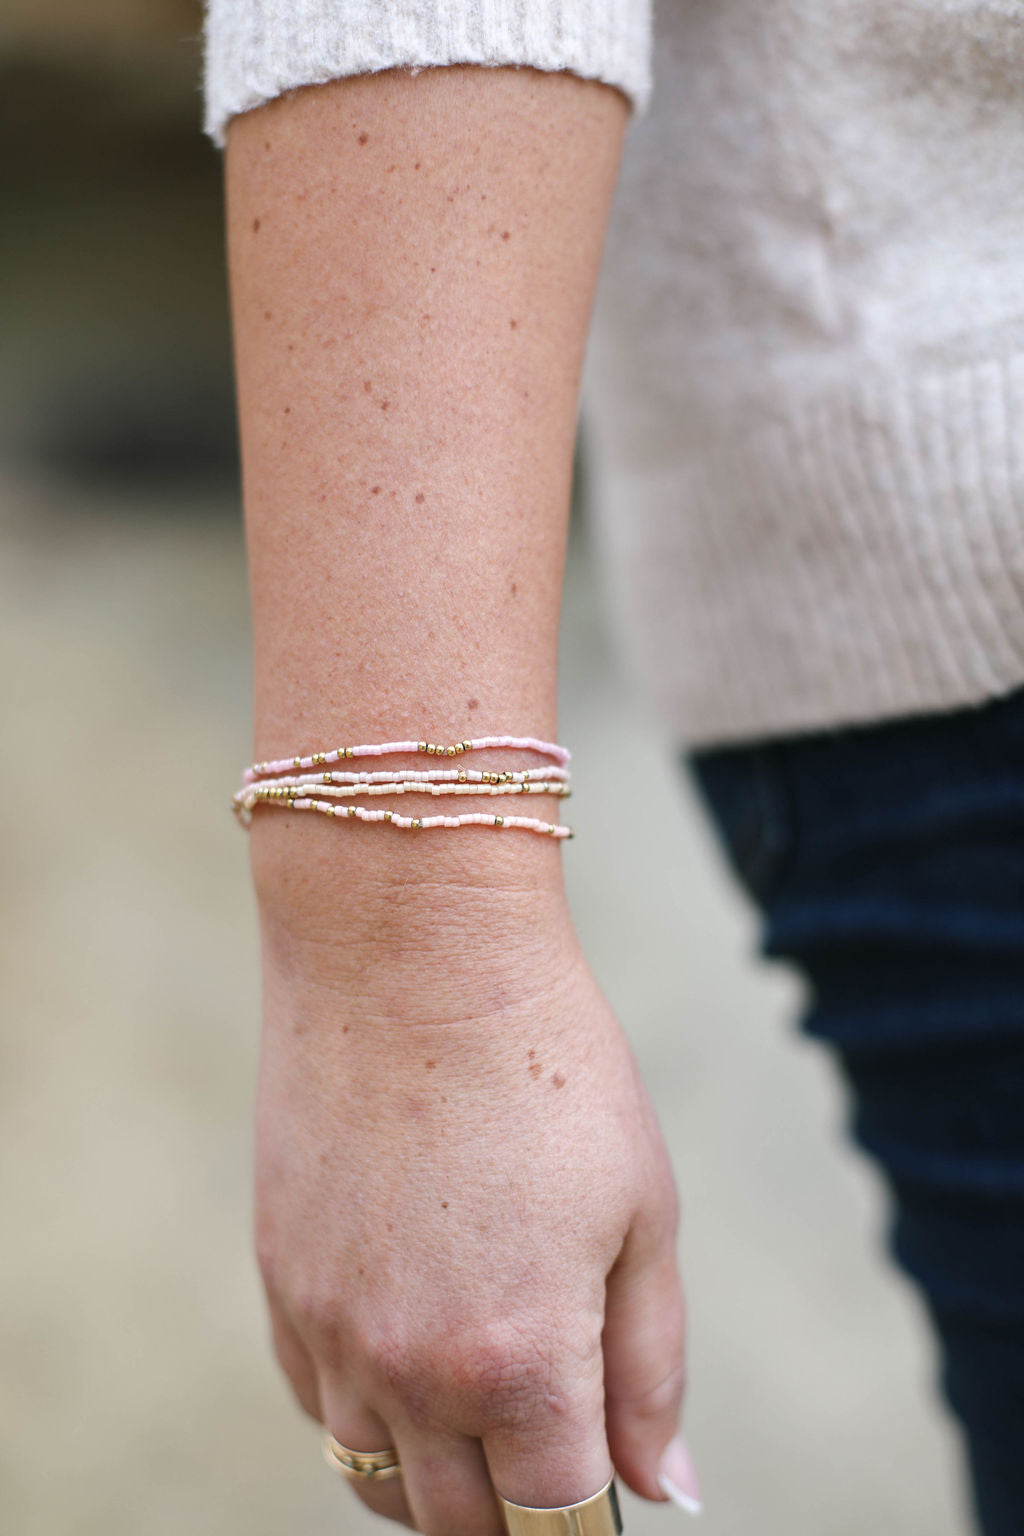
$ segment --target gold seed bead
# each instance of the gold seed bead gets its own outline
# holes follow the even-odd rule
[[[494,826],[501,828],[504,824],[504,819],[500,816],[496,816],[494,822]]]
[[[436,746],[432,743],[427,743],[426,749],[427,755],[435,755],[436,751]]]
[[[465,745],[462,741],[455,744],[455,753],[461,755],[465,750]]]
[[[347,813],[350,818],[354,818],[356,815],[356,806],[348,806]]]
[[[467,775],[465,770],[460,770],[458,776],[458,782],[463,783],[467,782]]]
[[[345,757],[351,759],[354,755],[354,750],[352,746],[348,746],[345,750]]]
[[[323,782],[326,784],[333,784],[333,777],[331,771],[326,771],[323,776]]]
[[[390,810],[386,810],[384,814],[384,820],[391,823],[393,814]]]
[[[456,754],[456,749],[454,745],[449,745],[446,750],[447,756],[450,757],[454,757]]]
[[[417,747],[418,751],[422,753],[426,752],[427,748],[427,744],[426,741],[422,740],[418,742]]]
[[[328,806],[326,810],[326,815],[333,817],[335,814],[335,808],[332,806]]]
[[[468,740],[464,740],[462,744],[465,751],[471,750],[471,742]]]
[[[417,829],[421,828],[421,822],[419,818],[413,819],[411,824],[412,828]]]
[[[548,829],[549,833],[553,835],[556,830],[555,824],[549,824]]]

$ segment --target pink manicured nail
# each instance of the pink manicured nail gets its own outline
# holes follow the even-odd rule
[[[668,1499],[691,1515],[698,1515],[702,1509],[699,1484],[695,1468],[683,1435],[677,1435],[668,1445],[659,1464],[658,1483]]]

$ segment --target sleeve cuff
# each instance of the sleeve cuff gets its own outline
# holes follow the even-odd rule
[[[296,87],[398,67],[421,67],[463,63],[530,66],[547,71],[568,71],[618,87],[627,96],[636,115],[646,113],[651,93],[651,0],[207,0],[205,31],[205,132],[222,148],[228,120]]]

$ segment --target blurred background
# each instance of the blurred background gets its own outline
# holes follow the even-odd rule
[[[222,240],[220,158],[200,133],[200,8],[189,0],[7,0],[0,28],[3,241],[0,245],[0,873],[6,918],[0,930],[0,1531],[20,1536],[249,1536],[382,1530],[320,1462],[317,1435],[295,1408],[271,1358],[250,1244],[249,1120],[258,1025],[255,929],[244,842],[226,806],[249,747],[248,633]],[[827,1057],[794,1031],[799,998],[793,977],[754,963],[755,923],[726,877],[674,761],[617,670],[587,539],[584,472],[574,531],[563,632],[563,737],[575,748],[577,838],[565,858],[582,942],[633,1039],[667,1131],[684,1198],[683,1262],[690,1303],[691,1382],[686,1424],[706,1490],[706,1536],[965,1536],[958,1446],[935,1394],[933,1352],[917,1303],[883,1258],[887,1205],[871,1170],[844,1144],[845,1103]],[[655,791],[650,815],[628,829],[616,821],[600,776],[604,722],[613,716],[639,739]],[[686,1522],[682,1513],[625,1500],[629,1536],[650,1536]],[[75,772],[75,807],[49,792],[43,765],[55,759]]]

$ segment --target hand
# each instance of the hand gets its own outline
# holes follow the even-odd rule
[[[348,943],[264,916],[265,1025],[257,1111],[257,1243],[278,1356],[303,1406],[347,1446],[368,1450],[397,1447],[403,1478],[355,1488],[370,1508],[435,1536],[500,1536],[502,1524],[491,1486],[518,1503],[553,1507],[586,1498],[604,1485],[613,1467],[640,1496],[659,1500],[658,1462],[676,1431],[683,1388],[682,1300],[675,1256],[677,1201],[667,1152],[627,1041],[579,951],[562,903],[551,895],[503,903],[501,922],[473,922],[465,911],[495,913],[478,890],[432,903],[411,946],[391,941]]]

